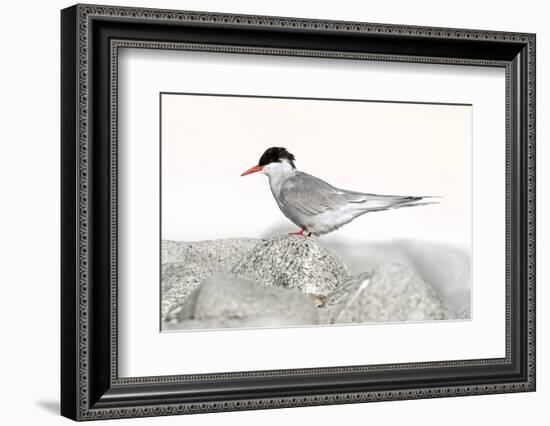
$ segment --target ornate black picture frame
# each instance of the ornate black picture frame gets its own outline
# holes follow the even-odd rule
[[[529,391],[535,391],[535,34],[300,19],[86,5],[77,5],[61,11],[62,88],[61,151],[62,230],[61,340],[61,414],[75,420],[84,420],[255,409]],[[505,358],[380,365],[328,366],[324,368],[171,376],[123,378],[118,377],[117,336],[117,108],[117,53],[119,48],[178,49],[284,56],[291,55],[327,58],[504,67],[506,74],[506,236],[506,343]]]

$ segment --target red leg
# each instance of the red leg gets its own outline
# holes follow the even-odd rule
[[[301,228],[300,231],[295,232],[293,233],[289,233],[289,235],[294,235],[307,237],[311,236],[311,232],[308,232],[306,235],[306,231],[305,228]]]

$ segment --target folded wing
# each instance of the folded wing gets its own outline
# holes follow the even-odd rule
[[[345,190],[337,188],[314,176],[302,172],[298,172],[286,181],[281,188],[280,195],[280,200],[283,205],[293,208],[307,215],[316,215],[331,210],[337,210],[346,207],[355,207],[360,210],[369,211],[377,211],[400,207],[421,205],[430,203],[415,203],[424,197],[410,196],[380,195]]]

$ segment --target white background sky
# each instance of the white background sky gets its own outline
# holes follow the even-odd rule
[[[258,237],[268,235],[273,229],[293,231],[297,229],[279,210],[270,191],[267,177],[260,174],[240,177],[241,172],[256,164],[263,151],[272,146],[284,146],[295,155],[297,168],[317,176],[338,187],[371,193],[409,195],[436,195],[444,197],[439,205],[372,213],[361,217],[330,235],[347,240],[384,240],[398,238],[410,238],[439,241],[469,247],[471,230],[471,122],[472,110],[470,106],[374,102],[331,101],[162,94],[162,238],[185,241],[231,237]]]

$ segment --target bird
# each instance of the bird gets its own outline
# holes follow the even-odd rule
[[[268,178],[271,191],[282,213],[301,229],[290,234],[307,237],[312,235],[319,236],[336,230],[365,213],[405,207],[411,207],[438,203],[438,201],[430,201],[418,202],[427,199],[435,199],[441,197],[415,196],[382,195],[352,191],[336,187],[317,177],[298,170],[295,165],[296,157],[283,147],[269,147],[260,158],[258,164],[243,172],[240,176],[244,176],[259,172],[265,174]]]

